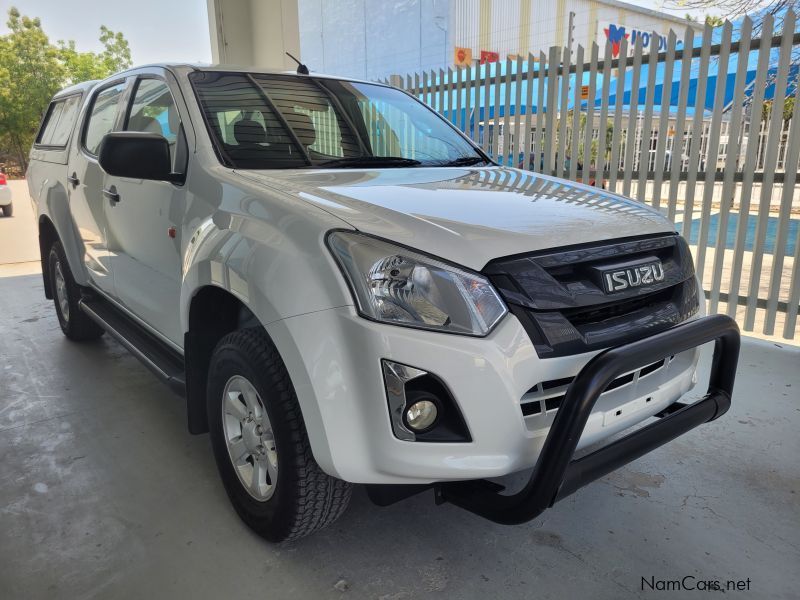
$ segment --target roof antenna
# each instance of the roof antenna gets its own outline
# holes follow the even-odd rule
[[[307,66],[299,61],[295,56],[288,52],[284,53],[298,64],[297,70],[297,74],[307,75],[309,74],[309,70]]]

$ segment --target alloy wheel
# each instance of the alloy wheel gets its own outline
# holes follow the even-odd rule
[[[262,399],[253,385],[244,377],[237,375],[229,379],[223,391],[222,406],[222,417],[223,431],[230,459],[236,473],[243,486],[254,499],[261,502],[269,500],[274,493],[277,482],[278,461],[274,433]]]

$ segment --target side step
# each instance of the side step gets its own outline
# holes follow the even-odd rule
[[[95,296],[84,296],[79,303],[81,310],[113,337],[163,381],[178,395],[185,396],[185,378],[184,357],[151,334],[105,299]]]

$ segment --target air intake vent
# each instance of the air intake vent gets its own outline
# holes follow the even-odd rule
[[[559,379],[544,381],[531,388],[523,397],[521,401],[521,410],[524,417],[539,415],[546,412],[556,411],[561,405],[565,397],[569,385],[575,378],[563,378]],[[606,392],[625,386],[636,380],[640,380],[656,372],[673,360],[675,356],[671,356],[653,363],[633,372],[620,376],[609,384]]]

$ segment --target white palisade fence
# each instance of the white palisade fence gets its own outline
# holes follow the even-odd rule
[[[800,110],[797,61],[800,54],[800,34],[795,32],[796,16],[788,11],[777,29],[772,17],[765,17],[755,38],[750,18],[715,29],[698,25],[667,36],[666,50],[660,53],[656,44],[645,54],[639,35],[632,50],[623,39],[615,59],[613,47],[559,48],[501,62],[391,77],[387,82],[404,89],[437,110],[499,162],[607,188],[658,208],[677,224],[677,230],[689,240],[711,312],[724,312],[736,318],[744,330],[797,338],[800,295],[800,201],[797,173],[800,148]]]

